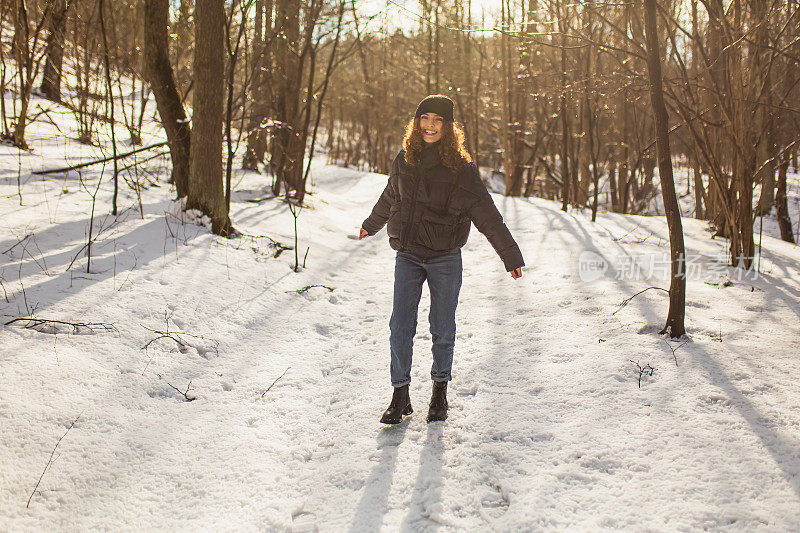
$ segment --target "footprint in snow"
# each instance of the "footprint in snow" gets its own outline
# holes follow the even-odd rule
[[[318,444],[318,449],[312,452],[312,460],[320,461],[324,461],[330,458],[332,454],[334,444],[330,442],[326,442]]]
[[[316,523],[316,516],[314,513],[307,511],[301,511],[292,514],[292,527],[291,529],[292,533],[307,533],[318,532],[319,529]]]
[[[470,383],[466,383],[457,389],[457,394],[461,396],[475,396],[478,391],[478,382],[472,382]]]
[[[341,362],[339,363],[334,363],[330,365],[321,368],[322,377],[327,377],[333,373],[338,374],[342,374],[346,366],[346,363]]]
[[[480,513],[483,518],[490,522],[498,519],[508,510],[509,504],[508,496],[499,485],[492,484],[490,487],[485,488],[481,497],[481,506]]]

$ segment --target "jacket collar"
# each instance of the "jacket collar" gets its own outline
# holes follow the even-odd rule
[[[426,143],[422,150],[417,163],[418,168],[429,169],[441,164],[441,160],[439,152],[440,140],[433,143]]]

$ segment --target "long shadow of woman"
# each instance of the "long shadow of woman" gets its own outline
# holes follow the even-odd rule
[[[427,434],[425,443],[420,454],[419,469],[414,485],[409,512],[404,519],[400,531],[435,531],[442,524],[448,523],[443,516],[443,506],[441,502],[441,491],[443,482],[442,473],[444,447],[442,442],[443,428],[443,423],[429,423],[427,427]]]
[[[354,514],[353,520],[349,529],[350,532],[374,531],[379,530],[383,521],[383,516],[387,510],[387,504],[400,445],[403,443],[408,426],[412,419],[407,417],[401,424],[382,428],[376,438],[380,454],[378,461],[365,484],[363,494]]]

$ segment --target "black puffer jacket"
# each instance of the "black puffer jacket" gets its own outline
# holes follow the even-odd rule
[[[458,173],[454,173],[435,159],[429,169],[424,162],[413,166],[406,162],[404,149],[394,159],[386,187],[369,216],[362,225],[369,235],[374,235],[388,222],[387,231],[391,248],[400,251],[406,251],[424,258],[430,258],[442,255],[461,247],[466,244],[472,222],[489,241],[502,260],[508,272],[525,265],[520,249],[504,222],[478,172],[474,163],[463,166]]]

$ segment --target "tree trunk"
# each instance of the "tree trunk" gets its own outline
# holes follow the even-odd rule
[[[98,5],[99,19],[103,44],[103,57],[106,87],[106,98],[108,113],[110,116],[110,128],[114,171],[113,178],[112,215],[117,216],[117,204],[119,188],[118,185],[118,163],[115,130],[115,117],[113,89],[111,78],[111,68],[108,50],[108,39],[105,21],[105,14],[104,12],[105,0],[99,0]]]
[[[580,107],[581,109],[581,126],[582,136],[579,154],[579,180],[576,195],[576,203],[581,206],[586,206],[588,202],[589,185],[592,181],[592,174],[590,169],[590,165],[592,157],[592,145],[589,140],[593,134],[591,130],[592,126],[592,121],[591,116],[592,111],[589,104],[589,89],[587,84]],[[586,68],[585,72],[588,78],[589,68],[589,54],[587,54]]]
[[[705,219],[707,214],[704,208],[705,189],[702,177],[701,156],[696,140],[689,152],[692,165],[694,185],[695,218],[700,220]],[[691,79],[697,80],[700,66],[699,35],[698,5],[697,4],[698,0],[691,0],[691,10],[692,38],[690,71]]]
[[[788,157],[784,157],[784,159],[780,165],[778,175],[776,197],[775,201],[779,226],[781,234],[781,239],[787,242],[795,243],[792,229],[792,225],[788,210],[786,188],[787,173],[789,161]]]
[[[194,0],[179,0],[179,5],[177,18],[170,26],[170,32],[175,35],[175,48],[173,49],[174,59],[174,71],[175,83],[178,91],[184,100],[192,85],[192,52],[194,47],[193,38],[193,23],[192,16],[194,8]]]
[[[433,0],[421,0],[422,8],[421,33],[425,32],[425,26],[427,26],[427,36],[426,34],[427,49],[424,62],[426,66],[425,85],[425,90],[426,94],[432,94],[432,87],[431,72],[433,61],[433,34],[432,25],[430,19],[430,5],[428,2]]]
[[[761,189],[756,211],[757,217],[769,214],[775,202],[776,182],[775,175],[777,168],[777,152],[775,144],[775,125],[772,96],[772,88],[774,84],[771,73],[772,69],[767,67],[762,75],[757,78],[759,83],[767,88],[761,97],[763,105],[756,108],[755,119],[757,126],[758,141],[757,150],[757,164],[759,169],[755,177],[756,182],[760,182]],[[769,44],[769,25],[766,19],[768,6],[768,2],[757,2],[751,8],[756,23],[763,21],[755,31],[756,51],[756,56],[759,60],[751,61],[750,68],[754,70],[769,62],[769,54],[765,53],[766,48]],[[748,75],[755,77],[754,72]]]
[[[505,194],[509,196],[520,196],[522,192],[525,154],[525,137],[527,125],[527,99],[530,92],[530,76],[533,51],[531,43],[524,39],[518,46],[519,65],[514,61],[507,38],[503,57],[506,62],[507,86],[507,92],[505,102],[508,108],[506,112],[507,120],[504,126],[505,132],[504,160],[505,178]],[[532,20],[534,13],[534,0],[529,0],[527,13],[523,8],[523,16],[527,19],[524,27],[526,34],[534,31]],[[508,13],[508,23],[512,21],[511,13]]]
[[[630,168],[630,151],[631,136],[630,127],[631,123],[629,110],[630,106],[627,88],[622,91],[623,100],[622,117],[621,142],[617,159],[618,163],[617,182],[616,212],[621,213],[627,213],[627,204],[630,179],[630,174],[635,170]]]
[[[232,230],[226,207],[223,185],[222,163],[224,78],[225,16],[223,0],[198,0],[195,5],[195,46],[193,66],[195,85],[193,92],[193,125],[191,149],[189,191],[186,208],[199,210],[211,219],[213,233],[220,235],[229,235]]]
[[[560,46],[561,87],[560,102],[560,110],[562,137],[561,156],[562,202],[561,210],[567,212],[570,201],[571,191],[570,187],[571,183],[571,176],[569,166],[569,141],[570,133],[567,114],[566,92],[567,88],[566,55],[566,33],[565,8],[560,5],[558,26],[561,33]]]
[[[169,37],[167,29],[169,0],[146,0],[144,22],[144,65],[143,72],[148,81],[155,96],[157,108],[169,142],[172,165],[172,181],[175,185],[178,199],[187,196],[189,187],[190,153],[190,126],[178,93],[170,62],[168,49]]]
[[[298,180],[302,162],[297,160],[297,133],[295,129],[297,119],[300,75],[299,71],[300,65],[298,56],[299,42],[299,16],[300,4],[289,0],[278,0],[276,23],[281,29],[276,40],[276,66],[274,90],[277,124],[273,131],[271,163],[275,174],[275,182],[273,186],[273,195],[280,195],[282,183],[289,190]],[[301,149],[300,154],[305,152]]]
[[[12,14],[14,26],[13,53],[17,66],[17,75],[19,79],[19,90],[20,110],[17,116],[13,136],[13,143],[17,148],[28,149],[25,140],[25,133],[27,122],[27,112],[29,104],[30,94],[29,80],[32,60],[29,40],[30,32],[27,6],[25,0],[12,0]]]
[[[685,316],[685,290],[686,278],[684,241],[680,213],[675,192],[669,138],[668,116],[663,97],[660,56],[656,20],[656,7],[655,0],[644,0],[645,15],[647,59],[650,93],[656,129],[656,139],[661,189],[669,230],[671,262],[670,302],[668,314],[665,326],[661,333],[667,333],[673,338],[681,337],[685,332],[684,320]]]
[[[258,163],[263,162],[266,149],[267,131],[265,124],[269,111],[268,98],[269,70],[271,69],[270,52],[272,45],[271,40],[268,44],[266,37],[271,30],[272,0],[256,0],[256,19],[253,49],[253,82],[249,88],[252,100],[249,106],[250,115],[247,130],[247,147],[242,163],[243,169],[258,171]],[[266,12],[266,21],[263,20]]]
[[[703,183],[699,160],[695,152],[692,156],[694,182],[695,198],[695,219],[704,219],[703,198],[705,188]]]
[[[50,20],[49,33],[46,44],[46,59],[43,74],[43,79],[40,89],[43,96],[52,101],[61,102],[61,82],[63,58],[65,35],[66,15],[71,3],[64,0],[53,0],[52,15]]]
[[[609,174],[608,178],[609,184],[609,191],[611,210],[616,213],[618,209],[617,171],[617,164],[612,155],[609,165]]]
[[[775,203],[775,193],[776,181],[775,177],[776,167],[774,156],[776,155],[772,141],[773,122],[771,117],[764,118],[767,124],[763,127],[767,128],[766,134],[758,146],[758,162],[761,166],[756,176],[756,181],[760,182],[761,188],[760,194],[756,210],[756,215],[761,216],[768,215]],[[767,105],[772,105],[769,101]]]

